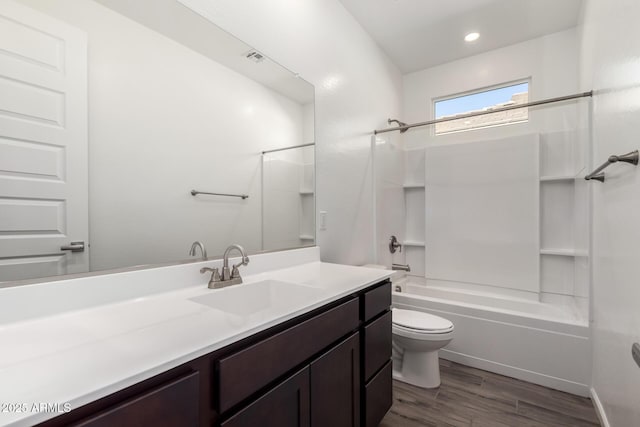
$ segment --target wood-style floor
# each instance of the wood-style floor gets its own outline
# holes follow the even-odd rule
[[[382,422],[380,427],[454,426],[499,427],[584,426],[600,426],[599,422],[591,400],[529,383],[440,359],[441,385],[438,389],[427,390],[394,381],[394,404]]]

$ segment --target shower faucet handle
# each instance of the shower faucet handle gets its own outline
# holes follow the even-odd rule
[[[392,254],[396,252],[398,249],[401,254],[402,250],[402,246],[398,241],[397,237],[393,234],[390,239],[389,248],[391,254],[392,252]]]

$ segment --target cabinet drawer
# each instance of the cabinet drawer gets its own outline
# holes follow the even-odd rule
[[[359,326],[358,299],[353,299],[240,351],[220,360],[218,366],[217,387],[219,399],[219,411],[222,413],[310,358]]]
[[[309,390],[309,368],[307,367],[290,377],[262,396],[257,400],[221,424],[221,427],[246,427],[250,426],[271,427],[309,427],[310,423],[309,410],[310,399]]]
[[[178,427],[197,426],[199,414],[199,374],[195,372],[151,390],[72,425],[76,427],[108,427],[115,426],[138,427],[154,426],[163,427]]]
[[[392,350],[392,314],[390,310],[386,314],[371,323],[364,328],[364,364],[365,380],[367,380],[373,375],[391,358]]]
[[[389,309],[391,302],[392,295],[391,294],[391,284],[388,280],[385,284],[365,293],[362,298],[364,299],[363,308],[363,321],[368,321],[377,315]]]
[[[365,427],[377,427],[392,405],[392,364],[389,360],[384,367],[365,387]]]

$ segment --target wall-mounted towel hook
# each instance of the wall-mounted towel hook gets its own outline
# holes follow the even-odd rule
[[[601,182],[605,182],[605,175],[602,171],[612,164],[619,162],[630,163],[628,164],[638,165],[640,156],[638,149],[633,151],[622,155],[612,155],[608,158],[606,162],[589,174],[585,176],[585,180],[596,180]]]

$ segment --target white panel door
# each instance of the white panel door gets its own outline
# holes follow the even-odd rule
[[[1,0],[0,5],[0,281],[15,280],[87,271],[88,267],[87,92],[87,48],[86,33],[10,0]],[[60,248],[73,242],[85,241],[85,250],[81,252],[64,251]]]
[[[468,284],[485,285],[539,293],[539,135],[525,135],[497,140],[448,145],[427,148],[425,163],[426,247],[426,279],[443,280]]]

